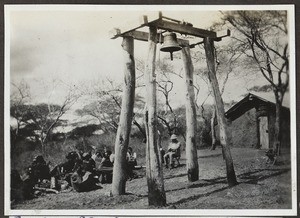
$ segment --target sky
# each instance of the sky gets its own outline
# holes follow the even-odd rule
[[[118,6],[107,8],[103,6],[85,7],[39,7],[25,7],[10,11],[6,17],[9,21],[8,31],[10,54],[10,74],[11,82],[16,84],[24,80],[30,85],[33,102],[44,102],[61,103],[70,87],[94,86],[102,79],[109,78],[117,83],[121,83],[123,78],[123,60],[121,44],[122,38],[110,39],[109,31],[117,27],[127,28],[134,23],[139,21],[140,15],[156,15],[161,8],[147,8],[147,6],[131,7]],[[162,12],[164,16],[186,21],[191,23],[197,28],[209,29],[214,22],[219,20],[220,14],[217,10],[205,10],[182,7],[173,8],[162,7]],[[223,97],[225,102],[241,99],[241,96],[247,92],[247,88],[253,87],[252,81],[231,77],[228,81]],[[174,88],[172,104],[178,106],[184,104],[184,80],[173,77],[174,81]],[[147,52],[147,43],[135,41],[135,57],[141,60],[145,60]],[[202,82],[200,87],[199,103],[206,98],[208,88],[206,84]],[[182,67],[181,59],[169,63],[173,65],[174,70],[180,71]],[[254,84],[266,84],[265,80],[258,75]],[[160,51],[158,45],[157,60],[167,56]],[[209,98],[208,103],[213,101]]]

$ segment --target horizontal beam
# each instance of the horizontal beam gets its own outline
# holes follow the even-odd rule
[[[202,29],[193,27],[192,25],[185,24],[181,24],[167,21],[161,20],[157,20],[147,24],[150,25],[155,26],[159,29],[167,30],[168,31],[175,32],[186,35],[190,35],[202,38],[210,37],[211,38],[216,38],[216,34],[215,32]]]
[[[231,35],[231,31],[228,29],[224,30],[223,30],[216,32],[216,38],[214,38],[214,41],[221,41],[222,39],[223,38]]]
[[[117,37],[121,37],[125,34],[129,32],[134,31],[145,26],[148,26],[148,24],[161,19],[161,14],[159,13],[154,13],[154,14],[146,16],[146,15],[141,16],[140,18],[136,20],[132,20],[131,22],[127,22],[126,25],[124,25],[120,27],[112,29],[109,33],[110,38],[112,39],[116,39]]]
[[[122,36],[125,37],[131,37],[137,40],[144,41],[148,41],[149,35],[149,33],[135,30],[127,33]],[[177,41],[180,46],[188,46],[189,44],[189,42],[190,41],[178,38],[177,37]],[[164,36],[161,34],[157,34],[157,43],[163,43],[164,39]]]
[[[110,38],[115,40],[117,37],[121,37],[129,34],[129,36],[131,32],[135,32],[131,36],[142,34],[136,30],[140,28],[147,26],[154,26],[159,29],[179,33],[185,35],[189,35],[202,38],[207,38],[207,37],[211,38],[216,41],[221,41],[222,37],[230,36],[230,30],[225,30],[217,32],[207,30],[193,27],[193,25],[189,23],[183,22],[175,22],[164,20],[164,16],[160,13],[156,13],[147,16],[145,15],[141,16],[137,22],[136,20],[129,23],[127,23],[126,27],[115,28],[109,32]],[[142,36],[140,40],[144,41],[144,36]],[[137,39],[139,40],[137,36],[136,40]]]

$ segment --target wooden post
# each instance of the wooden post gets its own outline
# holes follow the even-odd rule
[[[192,182],[199,180],[199,169],[197,155],[197,126],[196,115],[195,98],[193,82],[193,74],[194,72],[192,60],[191,58],[189,45],[187,45],[182,47],[182,57],[184,66],[185,74],[186,100],[186,164],[187,168],[188,180]]]
[[[216,137],[216,128],[215,130],[216,126],[215,128],[216,118],[216,108],[214,105],[213,112],[211,120],[211,136],[212,140],[211,145],[211,150],[215,150],[216,148],[216,142],[217,144]]]
[[[260,121],[259,116],[258,109],[256,109],[256,117],[255,115],[256,119],[256,130],[257,140],[256,147],[258,150],[261,146],[260,141]]]
[[[125,194],[126,178],[126,157],[129,140],[129,135],[130,135],[133,112],[135,92],[135,72],[134,49],[134,41],[132,37],[124,37],[122,45],[124,52],[124,85],[123,90],[122,105],[119,124],[118,127],[115,144],[115,158],[113,170],[112,195],[121,195]]]
[[[229,146],[230,144],[230,140],[227,123],[225,116],[224,104],[221,95],[215,69],[215,63],[214,44],[213,40],[208,37],[204,39],[204,46],[206,55],[208,70],[209,71],[208,76],[213,92],[216,106],[217,118],[220,130],[220,143],[221,143],[226,164],[227,176],[228,185],[233,186],[237,184],[236,176],[235,174],[233,162]]]
[[[149,26],[149,30],[150,32],[148,41],[149,45],[149,49],[145,69],[145,74],[146,96],[146,108],[145,119],[147,140],[146,145],[146,172],[148,188],[148,201],[149,205],[158,206],[166,206],[166,197],[164,189],[164,183],[163,179],[162,166],[159,159],[158,141],[157,134],[157,128],[156,93],[156,87],[155,64],[157,35],[157,31],[156,27]]]

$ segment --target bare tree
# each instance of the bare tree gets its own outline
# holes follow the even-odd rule
[[[93,117],[98,120],[101,129],[106,132],[108,131],[117,132],[119,116],[120,114],[120,107],[116,107],[116,103],[110,97],[106,95],[104,96],[99,96],[99,99],[94,101],[93,102],[86,105],[81,109],[78,109],[76,112],[81,115],[88,115]]]
[[[82,93],[84,95],[89,96],[94,99],[92,102],[86,105],[81,109],[76,111],[80,114],[91,116],[98,120],[101,129],[106,132],[108,131],[117,132],[118,124],[121,112],[122,98],[121,96],[122,94],[121,84],[119,84],[109,78],[100,81],[103,86],[98,86]],[[143,137],[146,138],[146,134],[144,129],[141,124],[138,120],[138,118],[143,116],[142,114],[144,102],[140,96],[137,93],[135,97],[135,102],[134,113],[132,119],[132,124],[135,125]],[[97,83],[99,84],[99,80]]]
[[[228,23],[236,29],[239,35],[233,36],[237,44],[244,48],[243,51],[244,55],[252,60],[252,62],[258,69],[266,80],[271,84],[276,102],[275,134],[275,138],[273,148],[275,148],[278,155],[280,154],[281,136],[281,119],[282,103],[284,95],[288,88],[289,82],[289,63],[288,40],[287,12],[282,10],[283,11],[242,11],[226,12],[222,13],[224,24]]]
[[[60,122],[62,117],[78,99],[78,96],[75,95],[73,91],[70,91],[63,101],[60,105],[56,104],[49,104],[51,103],[46,104],[44,103],[32,106],[31,106],[30,110],[32,122],[36,125],[37,129],[39,142],[41,143],[42,151],[43,154],[46,154],[46,148],[45,150],[47,140],[51,132]]]
[[[28,114],[28,104],[31,98],[30,89],[29,85],[24,81],[22,81],[18,84],[12,83],[12,90],[10,98],[10,116],[11,116],[16,119],[17,125],[15,130],[13,139],[16,140],[19,134],[19,131],[22,125],[27,124],[28,119],[25,114]]]

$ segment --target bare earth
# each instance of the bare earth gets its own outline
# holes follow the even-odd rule
[[[282,158],[278,160],[279,164],[274,166],[267,164],[263,151],[250,148],[234,148],[231,150],[237,177],[239,184],[231,188],[227,187],[225,164],[222,158],[221,149],[217,147],[217,151],[203,150],[198,151],[200,175],[200,180],[192,183],[188,182],[186,172],[184,151],[181,160],[181,166],[172,170],[164,169],[165,187],[168,205],[165,209],[270,209],[291,209],[291,179],[290,154],[283,154]],[[110,196],[109,192],[111,188],[111,184],[104,184],[102,189],[83,193],[78,193],[71,189],[65,191],[58,194],[45,194],[34,199],[12,204],[12,209],[35,209],[39,210],[44,209],[148,209],[147,188],[145,173],[145,169],[141,169],[136,172],[143,177],[127,182],[126,189],[128,194],[123,196]]]

